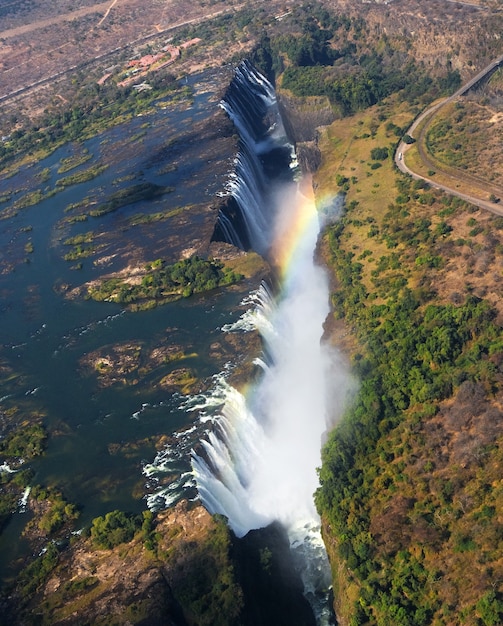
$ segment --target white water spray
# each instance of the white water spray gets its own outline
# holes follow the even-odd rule
[[[314,493],[318,486],[317,468],[321,463],[321,449],[325,433],[342,413],[352,385],[346,370],[336,352],[322,345],[323,325],[329,311],[328,281],[324,271],[313,260],[320,227],[310,180],[303,192],[293,181],[296,175],[294,150],[285,134],[273,86],[246,61],[238,67],[221,105],[235,124],[240,136],[239,153],[223,194],[229,198],[220,208],[213,238],[243,249],[251,249],[267,258],[277,273],[281,289],[275,298],[264,286],[253,296],[253,307],[238,322],[224,328],[228,332],[244,332],[257,329],[264,340],[264,354],[253,361],[263,371],[259,384],[244,394],[228,385],[225,378],[220,380],[208,398],[194,399],[203,408],[196,430],[201,448],[192,453],[192,473],[201,501],[210,512],[224,514],[237,537],[279,520],[289,535],[292,553],[304,582],[306,596],[312,605],[319,624],[328,624],[330,613],[326,594],[330,583],[330,570],[320,531],[320,522],[314,504]],[[151,468],[155,475],[159,464],[172,468],[180,454],[171,450],[159,457]],[[337,202],[319,211],[325,221],[337,218]],[[175,491],[160,494],[169,503]],[[183,473],[184,486],[192,483]],[[197,410],[192,403],[186,410]],[[158,507],[158,498],[150,504]]]
[[[201,500],[209,512],[225,514],[236,536],[242,536],[252,529],[263,527],[276,520],[284,524],[299,562],[299,570],[305,574],[306,592],[314,593],[329,584],[330,573],[319,531],[319,520],[312,497],[318,485],[317,468],[321,463],[320,456],[324,435],[343,410],[350,385],[345,369],[335,352],[322,345],[323,325],[329,311],[328,282],[324,270],[314,262],[314,252],[320,228],[313,199],[305,197],[296,187],[281,195],[276,230],[276,241],[270,254],[284,270],[283,288],[275,302],[264,289],[260,293],[254,315],[247,314],[245,325],[236,324],[236,328],[247,328],[255,320],[264,340],[266,357],[257,360],[263,370],[261,381],[246,397],[233,388],[227,387],[225,404],[216,422],[216,428],[203,443],[204,455],[193,455],[193,470]],[[328,618],[318,615],[319,623],[327,623]]]

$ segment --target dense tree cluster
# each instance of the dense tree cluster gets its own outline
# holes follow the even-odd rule
[[[316,2],[296,7],[292,16],[293,31],[273,38],[263,36],[253,59],[267,75],[282,72],[281,86],[298,96],[327,96],[335,109],[343,115],[348,115],[373,105],[392,93],[400,91],[404,99],[411,101],[424,98],[428,100],[445,93],[452,93],[460,84],[461,79],[458,71],[450,71],[437,79],[430,77],[424,68],[391,44],[388,38],[384,35],[374,48],[370,49],[367,42],[368,27],[363,19],[341,15],[334,15]]]
[[[93,288],[89,291],[89,297],[95,300],[106,300],[128,304],[143,300],[153,301],[182,296],[187,297],[195,293],[210,290],[220,286],[232,284],[242,279],[242,275],[225,268],[222,262],[215,260],[205,260],[196,255],[168,266],[161,258],[146,266],[146,274],[139,285],[129,283],[118,278],[109,279],[103,282],[99,287]]]
[[[135,534],[141,527],[142,520],[141,516],[129,515],[121,511],[115,510],[103,516],[98,517],[93,520],[90,532],[91,539],[96,546],[102,549],[110,549],[122,543],[131,541]]]
[[[5,457],[15,457],[27,460],[39,455],[43,453],[47,436],[45,430],[41,424],[37,423],[32,425],[18,428],[13,430],[0,440],[0,453]]]

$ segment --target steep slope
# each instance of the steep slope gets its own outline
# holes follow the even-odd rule
[[[325,536],[333,564],[337,613],[342,624],[458,624],[498,624],[503,616],[501,579],[503,563],[499,546],[503,517],[500,494],[503,390],[501,328],[503,310],[498,295],[501,271],[502,220],[402,175],[394,169],[390,157],[395,140],[391,130],[409,113],[389,103],[330,126],[320,143],[324,161],[316,177],[320,199],[342,189],[346,192],[346,212],[340,223],[328,230],[323,248],[327,264],[333,268],[338,282],[333,295],[336,316],[343,317],[346,324],[345,342],[361,381],[360,396],[342,424],[333,433],[324,451],[317,502],[325,522]]]

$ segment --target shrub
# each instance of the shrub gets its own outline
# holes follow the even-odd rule
[[[387,147],[376,147],[371,150],[371,159],[376,160],[385,160],[387,159],[389,155],[389,151]]]
[[[405,134],[402,139],[404,143],[408,144],[412,144],[415,143],[416,140],[408,134]]]
[[[11,432],[3,439],[0,442],[0,451],[4,456],[11,457],[19,457],[27,459],[37,456],[43,453],[46,438],[46,434],[44,429],[39,423],[24,427],[22,426]]]
[[[104,517],[98,517],[93,520],[90,533],[92,541],[97,547],[104,549],[110,549],[122,543],[131,541],[136,533],[142,526],[142,520],[137,516],[130,515],[118,510],[107,513]]]
[[[476,605],[476,609],[481,619],[484,626],[496,626],[501,623],[503,616],[503,603],[496,595],[496,591],[492,590],[483,595]]]

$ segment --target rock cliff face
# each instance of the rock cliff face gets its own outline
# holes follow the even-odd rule
[[[278,100],[285,126],[289,136],[295,144],[298,161],[303,172],[311,173],[317,170],[321,163],[321,155],[317,145],[318,128],[329,125],[335,118],[334,112],[327,98],[323,97],[297,98],[286,92],[278,90]]]
[[[362,17],[377,37],[391,37],[403,41],[403,50],[412,55],[416,61],[424,64],[432,73],[445,71],[445,68],[459,70],[463,77],[474,75],[476,69],[481,69],[492,57],[497,55],[500,48],[502,15],[490,10],[488,2],[445,2],[441,0],[394,0],[390,2],[370,1],[353,2],[349,0],[326,0],[327,7],[338,9],[355,16]]]
[[[5,624],[32,624],[35,617],[46,624],[135,624],[177,626],[201,624],[278,625],[315,625],[311,610],[302,593],[302,583],[292,564],[286,535],[278,525],[252,532],[240,541],[231,534],[222,518],[210,516],[202,506],[181,502],[171,510],[160,513],[156,518],[147,543],[144,531],[138,532],[133,540],[107,550],[96,548],[91,538],[78,538],[59,555],[57,564],[43,586],[31,597],[21,597],[20,592],[13,596],[9,607],[3,607]]]

